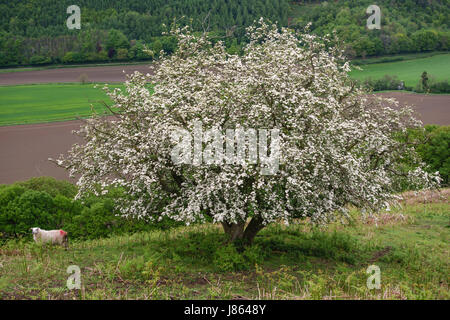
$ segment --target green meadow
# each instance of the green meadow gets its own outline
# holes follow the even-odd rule
[[[78,117],[88,117],[91,113],[91,104],[97,113],[107,112],[107,108],[102,105],[101,100],[110,104],[110,99],[102,89],[103,85],[99,84],[96,89],[93,84],[41,84],[37,85],[27,85],[5,86],[0,86],[0,126],[4,125],[25,124],[49,122],[55,121],[72,120]],[[111,88],[124,87],[119,85],[110,85]]]
[[[219,225],[209,224],[138,233],[87,241],[71,241],[67,251],[60,247],[42,247],[32,242],[31,238],[9,241],[0,247],[0,299],[339,299],[450,299],[449,283],[450,265],[449,259],[450,219],[447,188],[441,199],[437,197],[410,198],[404,206],[380,214],[377,219],[365,218],[356,210],[352,211],[353,218],[344,225],[337,223],[321,228],[313,228],[304,220],[288,226],[276,223],[269,226],[256,236],[254,245],[239,254],[234,246],[227,244],[227,239]],[[78,265],[81,271],[81,288],[70,290],[66,286],[68,275],[66,271],[69,265]],[[374,265],[380,268],[380,288],[368,287],[368,267]]]
[[[364,80],[368,78],[377,79],[381,78],[385,75],[397,76],[399,80],[404,81],[406,86],[415,87],[421,78],[422,71],[426,71],[431,80],[432,79],[439,81],[450,79],[450,54],[440,54],[423,58],[411,59],[400,61],[380,63],[372,63],[359,66],[362,70],[353,69],[350,73],[350,75],[353,79]]]

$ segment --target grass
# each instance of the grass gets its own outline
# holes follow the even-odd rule
[[[56,247],[41,247],[27,240],[9,242],[0,247],[0,299],[450,299],[449,276],[450,206],[447,198],[435,200],[410,197],[404,207],[380,214],[377,219],[363,218],[356,209],[352,211],[352,220],[345,225],[335,223],[323,228],[313,228],[303,221],[289,226],[278,224],[270,225],[257,236],[254,246],[239,254],[234,247],[226,244],[226,238],[218,225],[209,224],[178,228],[168,231],[158,231],[71,243],[69,250]],[[81,289],[68,290],[66,286],[68,275],[66,271],[69,265],[78,265],[81,270]],[[365,272],[370,265],[378,265],[381,271],[381,288],[369,290],[365,284],[369,275]]]
[[[96,67],[115,66],[139,65],[148,65],[152,61],[135,61],[131,62],[111,62],[95,63],[73,64],[54,64],[50,65],[32,66],[10,67],[6,67],[0,68],[0,73],[6,73],[19,72],[28,71],[47,70],[51,69],[70,68]]]
[[[398,79],[404,81],[405,85],[408,86],[415,87],[419,81],[423,71],[427,71],[428,75],[433,77],[435,80],[440,81],[450,78],[450,68],[447,67],[450,65],[450,54],[440,54],[422,58],[405,60],[401,61],[381,63],[372,63],[360,66],[364,70],[357,70],[355,69],[350,72],[350,77],[359,80],[364,80],[368,78],[377,79],[381,78],[385,75],[396,75]]]
[[[4,125],[25,124],[67,120],[72,120],[78,117],[86,117],[91,115],[91,103],[97,112],[105,112],[107,109],[98,102],[102,100],[108,103],[110,102],[109,98],[101,89],[101,84],[98,88],[94,88],[94,84],[41,84],[37,85],[0,86],[0,126]],[[124,87],[120,85],[110,85],[111,88]]]
[[[433,52],[410,53],[401,54],[387,55],[373,57],[365,58],[360,58],[352,59],[352,64],[357,65],[364,65],[378,63],[383,63],[403,61],[410,60],[418,59],[427,58],[437,55],[444,54],[449,54],[445,51],[431,51]]]

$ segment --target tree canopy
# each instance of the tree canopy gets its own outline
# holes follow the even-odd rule
[[[401,178],[421,188],[430,187],[438,183],[438,176],[426,173],[410,142],[396,138],[409,127],[420,127],[420,122],[414,119],[410,108],[398,108],[398,103],[392,100],[369,96],[348,79],[349,64],[334,38],[317,36],[271,25],[261,21],[247,29],[248,42],[241,55],[228,53],[223,42],[210,42],[208,33],[196,34],[187,27],[172,30],[178,41],[178,50],[172,55],[162,57],[152,76],[135,72],[126,83],[126,93],[117,88],[108,92],[114,103],[114,119],[98,115],[86,121],[79,132],[87,144],[74,146],[68,155],[57,160],[58,164],[69,169],[71,175],[78,175],[79,197],[90,192],[105,193],[109,186],[121,186],[128,195],[117,200],[116,205],[123,215],[152,219],[166,217],[189,224],[198,221],[220,222],[232,240],[242,240],[249,244],[257,232],[270,222],[281,220],[287,223],[295,218],[307,218],[316,223],[324,223],[347,215],[349,203],[372,212],[387,207],[388,201],[394,199],[393,190]],[[238,155],[239,141],[246,143],[243,155]],[[401,162],[406,159],[415,166],[405,169]],[[277,163],[268,170],[267,156]],[[258,156],[251,143],[257,139]],[[154,84],[152,95],[149,90],[149,82]],[[174,154],[186,160],[177,162]],[[238,131],[245,134],[244,141]],[[268,131],[277,133],[269,136]]]

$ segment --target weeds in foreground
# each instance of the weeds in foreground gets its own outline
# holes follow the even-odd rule
[[[276,225],[269,226],[256,237],[254,245],[241,252],[228,243],[219,226],[211,224],[177,228],[169,231],[158,231],[119,236],[103,239],[73,242],[67,251],[60,247],[40,246],[21,240],[8,242],[0,247],[0,299],[7,299],[450,299],[448,284],[450,271],[448,243],[450,239],[448,203],[433,203],[417,203],[380,215],[377,222],[361,219],[355,219],[345,226],[334,224],[322,229],[311,228],[304,220],[290,226]],[[66,282],[69,275],[66,271],[69,265],[78,265],[81,270],[81,289],[68,290]],[[366,270],[369,265],[378,265],[381,271],[381,289],[368,289],[366,283],[368,276]]]

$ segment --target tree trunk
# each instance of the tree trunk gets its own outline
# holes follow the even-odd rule
[[[256,235],[260,230],[264,228],[263,219],[258,215],[253,217],[245,230],[243,237],[244,243],[246,245],[251,245]]]
[[[259,216],[254,216],[249,223],[245,229],[245,223],[244,221],[237,223],[233,223],[231,224],[227,222],[222,222],[222,225],[226,234],[230,237],[230,241],[233,242],[241,240],[243,245],[251,245],[256,235],[260,230],[264,228],[263,219]]]
[[[233,242],[239,239],[242,239],[244,232],[245,222],[243,221],[244,222],[235,223],[231,224],[227,222],[222,222],[222,225],[224,229],[224,232],[230,237],[230,241]]]

